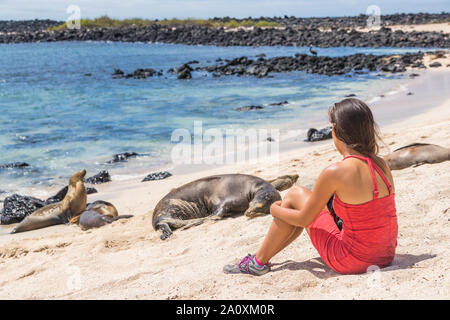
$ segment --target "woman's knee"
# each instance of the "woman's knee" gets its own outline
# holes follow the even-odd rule
[[[300,197],[309,196],[311,193],[311,191],[304,187],[300,186],[295,186],[291,187],[285,197],[285,198],[292,199],[297,199]]]
[[[311,191],[304,187],[300,186],[294,186],[289,189],[289,190],[283,199],[282,206],[295,208],[297,204],[302,203],[310,196],[311,192]]]

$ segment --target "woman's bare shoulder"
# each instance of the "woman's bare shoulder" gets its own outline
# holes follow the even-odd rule
[[[326,167],[322,172],[322,174],[327,176],[330,177],[341,179],[341,178],[349,175],[349,173],[353,172],[355,167],[348,162],[344,161],[340,161],[332,164]]]

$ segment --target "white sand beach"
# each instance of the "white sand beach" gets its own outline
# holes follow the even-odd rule
[[[311,188],[322,169],[328,165],[341,159],[331,140],[281,152],[280,163],[236,164],[187,173],[179,172],[164,180],[141,183],[139,179],[112,182],[96,186],[100,193],[88,195],[88,203],[100,199],[114,203],[120,214],[133,214],[134,218],[121,220],[101,228],[83,231],[76,225],[61,225],[19,234],[0,236],[0,299],[436,299],[450,299],[450,162],[423,165],[393,172],[396,190],[396,199],[399,230],[396,256],[392,265],[377,272],[358,275],[339,275],[324,264],[305,233],[272,260],[273,271],[263,276],[227,275],[221,271],[224,265],[256,251],[263,239],[271,221],[271,215],[250,220],[242,216],[207,223],[182,231],[176,231],[168,241],[162,241],[151,226],[152,210],[158,201],[173,188],[196,179],[213,174],[234,173],[252,174],[266,178],[273,178],[281,174],[296,173],[300,176],[297,184]],[[422,107],[426,112],[391,123],[382,124],[383,154],[413,142],[432,143],[450,147],[450,95],[423,82],[411,97],[404,92],[381,99],[373,106],[376,120],[378,108]],[[441,68],[429,69],[417,79],[404,81],[418,81],[426,74],[432,77],[450,73],[446,63]]]

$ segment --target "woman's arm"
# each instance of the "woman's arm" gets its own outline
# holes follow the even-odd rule
[[[279,201],[272,204],[270,211],[272,216],[280,219],[294,226],[307,227],[316,219],[318,215],[325,207],[329,199],[336,189],[339,180],[338,176],[339,172],[337,165],[331,165],[325,169],[320,175],[314,187],[312,194],[305,204],[300,210],[281,207],[281,202]]]

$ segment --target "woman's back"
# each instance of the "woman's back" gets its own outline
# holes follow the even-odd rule
[[[363,262],[381,266],[390,264],[394,256],[397,243],[397,235],[398,229],[396,216],[395,197],[392,183],[380,168],[369,158],[352,155],[345,158],[341,163],[341,168],[344,175],[341,186],[336,191],[336,195],[333,205],[335,212],[343,221],[343,228],[341,234],[341,240],[346,252]]]
[[[367,161],[359,159],[354,157],[350,157],[338,163],[339,169],[341,173],[341,185],[337,188],[336,193],[343,202],[350,204],[360,204],[368,202],[373,199],[374,184],[372,178],[370,167]],[[374,168],[374,173],[379,192],[378,197],[381,198],[389,195],[389,189],[379,172]],[[380,159],[386,168],[380,168],[382,173],[394,190],[392,176],[388,167],[384,163],[383,159]],[[377,166],[376,165],[372,159],[373,166]]]

